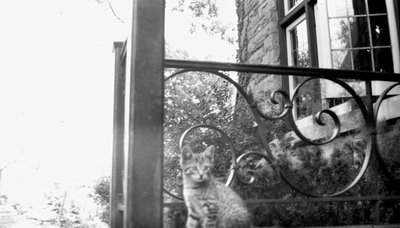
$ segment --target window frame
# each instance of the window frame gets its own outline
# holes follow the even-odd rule
[[[321,18],[321,14],[323,3],[325,4],[325,10],[326,8],[326,0],[305,0],[298,2],[295,6],[288,10],[288,0],[283,1],[277,1],[278,11],[278,19],[280,22],[280,42],[281,64],[287,66],[290,64],[289,59],[291,57],[288,53],[289,48],[287,40],[290,39],[286,31],[288,27],[299,18],[305,15],[307,23],[307,27],[308,35],[311,67],[328,68],[332,68],[332,59],[330,54],[331,48],[330,43],[326,45],[322,45],[321,40],[321,34],[317,33],[317,23],[326,20],[326,25],[328,24],[328,16],[326,12],[325,18]],[[392,53],[394,73],[400,73],[400,47],[400,32],[399,11],[398,7],[399,3],[395,0],[385,0],[389,25]],[[389,82],[373,82],[373,86],[372,90],[373,94],[377,94],[381,92],[383,88],[387,88]],[[282,88],[290,94],[293,89],[290,82],[289,77],[282,77]],[[324,51],[328,46],[329,48],[328,52]],[[400,89],[399,90],[395,93],[400,94]],[[323,27],[328,29],[327,25]]]
[[[327,3],[328,0],[319,0],[315,5],[317,9],[316,18],[319,18],[316,21],[316,29],[318,52],[318,59],[320,59],[320,63],[318,67],[323,68],[328,68],[333,69],[333,61],[331,53],[332,51],[331,42],[329,21]],[[400,73],[400,64],[395,64],[400,62],[400,55],[398,31],[396,27],[395,14],[395,9],[391,7],[390,2],[393,3],[393,0],[384,0],[387,7],[387,14],[389,26],[390,46],[392,52],[393,70],[394,73]],[[389,86],[394,83],[379,81],[372,81],[372,95],[376,95],[380,94]],[[320,86],[325,87],[336,88],[338,95],[344,89],[333,83],[325,81]],[[354,82],[348,82],[349,85],[353,87],[364,87],[364,85],[360,85],[360,83]],[[389,94],[399,94],[400,90],[399,88],[395,88]],[[332,98],[333,95],[326,94],[326,98]],[[351,47],[347,49],[350,51],[356,50]],[[371,43],[369,48],[374,49]],[[367,11],[366,15],[369,17],[370,15]],[[373,54],[371,60],[373,64],[373,60]],[[375,67],[374,65],[372,71],[374,71]],[[370,25],[368,29],[370,30]],[[369,31],[370,35],[371,31]]]
[[[294,10],[297,7],[307,0],[300,0],[297,2],[291,7],[290,6],[290,0],[284,0],[284,8],[285,14],[287,14]]]
[[[323,47],[317,40],[317,23],[320,23],[325,18],[321,18],[322,5],[325,4],[325,10],[326,8],[326,0],[304,0],[300,1],[290,9],[288,9],[288,0],[284,1],[277,1],[278,13],[278,19],[280,22],[280,31],[281,39],[280,37],[281,51],[281,64],[288,66],[288,57],[286,54],[288,49],[286,40],[288,39],[286,32],[287,27],[304,14],[306,15],[309,42],[311,66],[316,67],[331,68],[332,65],[327,66],[325,58],[327,55],[321,55],[319,50]],[[387,5],[387,11],[389,26],[393,59],[394,71],[396,73],[400,73],[400,65],[395,63],[400,62],[400,28],[398,2],[395,0],[385,0],[385,4]],[[321,59],[322,64],[318,64]],[[325,16],[327,20],[327,13]],[[318,45],[312,45],[316,43]],[[324,58],[320,57],[324,56]]]
[[[307,40],[309,39],[308,36],[308,32],[307,19],[305,13],[304,13],[295,20],[289,25],[285,28],[285,33],[287,38],[286,41],[286,47],[287,62],[288,66],[294,66],[293,45],[292,47],[293,41],[290,33],[298,26],[305,21],[306,25],[307,35]],[[292,96],[294,92],[294,88],[296,87],[293,75],[288,78],[289,89],[289,93],[291,97]],[[298,115],[297,111],[293,111],[294,118],[297,119]],[[297,110],[297,102],[294,102],[294,105],[293,110]],[[308,50],[310,56],[310,47],[308,42]]]
[[[317,42],[320,48],[318,53],[319,57],[322,61],[319,67],[326,68],[333,68],[334,65],[332,57],[331,52],[336,50],[338,51],[342,50],[346,50],[351,52],[357,50],[365,50],[369,49],[373,52],[378,48],[390,48],[392,55],[393,69],[395,73],[399,73],[399,69],[396,69],[395,62],[400,62],[399,57],[399,53],[398,42],[396,38],[397,29],[393,22],[394,18],[394,9],[388,6],[387,9],[387,13],[383,13],[371,14],[367,11],[365,14],[357,15],[350,15],[334,17],[329,17],[328,13],[327,0],[319,0],[316,5],[318,8],[318,14],[319,20],[317,20],[317,27],[316,31],[318,39]],[[330,19],[338,18],[343,19],[345,18],[347,22],[352,18],[362,18],[364,17],[367,19],[368,23],[369,43],[368,47],[354,47],[351,45],[347,48],[332,48],[331,44],[332,39],[330,35],[331,35],[331,28],[329,22]],[[381,15],[387,16],[388,20],[390,40],[390,44],[381,46],[374,46],[372,42],[370,22],[370,17],[378,16]],[[375,61],[373,53],[371,56],[372,71],[375,71]],[[353,70],[355,68],[353,59],[353,55],[351,55],[351,65]],[[388,5],[387,3],[392,1],[390,0],[386,0],[385,4]],[[350,39],[351,40],[352,33],[349,33]]]
[[[303,15],[299,17],[293,22],[288,26],[286,28],[286,32],[287,40],[286,44],[287,46],[288,64],[288,66],[295,66],[292,64],[294,64],[292,56],[292,42],[290,32],[297,26],[304,21],[307,23],[306,15],[304,13]],[[308,39],[308,33],[307,35],[307,41]],[[308,48],[310,49],[310,47],[308,44]],[[307,30],[308,32],[308,28],[306,26]]]

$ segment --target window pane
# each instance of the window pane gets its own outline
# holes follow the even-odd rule
[[[388,21],[386,14],[385,16],[372,16],[370,17],[371,27],[372,36],[373,46],[377,46],[390,45],[390,39]]]
[[[307,49],[308,51],[308,41],[307,30],[306,21],[304,20],[296,27],[297,33],[297,38],[298,48],[301,49]]]
[[[294,66],[307,67],[311,66],[310,65],[309,53],[308,50],[298,50],[296,54],[294,56],[295,60],[294,58]]]
[[[357,50],[353,51],[354,66],[354,70],[361,70],[372,71],[372,65],[371,60],[372,62],[371,55],[371,50],[369,49],[365,49],[367,50]]]
[[[346,4],[346,0],[327,0],[328,6],[328,13],[330,17],[345,16],[347,16]]]
[[[350,47],[349,32],[348,19],[346,18],[340,18],[338,19],[330,19],[329,23],[330,25],[331,49],[335,49],[348,48]]]
[[[289,9],[291,9],[294,5],[295,7],[296,3],[303,1],[301,0],[289,0]]]
[[[298,48],[297,30],[295,29],[291,30],[290,32],[292,47],[292,51],[295,50],[299,49]]]
[[[351,32],[352,46],[353,48],[358,47],[369,47],[369,37],[368,26],[367,17],[355,17],[350,19]]]
[[[370,14],[379,13],[385,13],[387,12],[386,9],[385,1],[383,0],[368,0],[368,4],[369,12]]]
[[[345,51],[332,51],[332,60],[333,68],[338,69],[345,69],[350,70],[352,69],[351,58],[351,51],[343,50]]]
[[[391,48],[377,48],[375,49],[374,50],[374,55],[375,67],[375,71],[384,72],[393,72],[393,62]]]
[[[301,22],[295,27],[290,31],[290,37],[292,45],[292,51],[291,49],[293,64],[295,66],[301,66],[305,67],[309,66],[309,52],[308,41],[307,32],[306,21],[304,20]]]
[[[366,13],[366,7],[365,0],[347,0],[348,7],[348,11],[349,15],[365,15]],[[330,1],[332,0],[327,0]]]

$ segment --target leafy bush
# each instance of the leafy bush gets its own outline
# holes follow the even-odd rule
[[[102,221],[108,224],[110,224],[110,181],[111,181],[109,176],[104,176],[99,179],[94,187],[94,193],[93,197],[95,200],[100,206],[100,212],[99,210],[100,217]]]

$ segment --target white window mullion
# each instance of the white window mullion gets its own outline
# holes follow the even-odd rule
[[[394,72],[396,73],[400,73],[400,50],[398,36],[399,32],[398,34],[396,23],[394,5],[393,1],[398,1],[396,0],[385,0],[386,2],[388,18],[389,28],[390,32],[390,36],[392,51],[393,62]]]

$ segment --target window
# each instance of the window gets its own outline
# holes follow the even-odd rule
[[[394,4],[396,0],[285,0],[282,11],[281,25],[286,37],[287,61],[288,66],[315,67],[354,70],[376,71],[383,72],[400,72],[400,61],[398,29]],[[316,105],[325,108],[335,106],[347,100],[349,96],[342,87],[332,82],[325,80],[321,80],[310,86],[305,86],[305,91],[301,91],[295,105],[294,111],[299,118],[312,112],[308,110],[301,110],[302,100],[307,101],[310,96],[319,96],[320,103]],[[391,82],[372,82],[373,95],[381,94]],[[365,85],[354,80],[348,82],[361,96],[365,95]],[[303,78],[289,78],[288,82],[290,93]],[[396,93],[393,89],[392,94],[400,94],[400,88]]]
[[[290,50],[291,54],[291,58],[292,64],[290,65],[297,66],[308,67],[309,65],[309,54],[308,39],[306,23],[305,19],[301,19],[301,23],[295,24],[295,26],[289,30],[291,46]]]
[[[302,2],[305,0],[285,0],[284,2],[285,8],[285,12],[287,13],[297,6]]]
[[[353,70],[360,70],[386,72],[400,72],[399,64],[393,64],[399,62],[399,56],[398,39],[393,6],[389,6],[392,0],[337,0],[333,1],[329,0],[319,0],[316,5],[316,29],[317,37],[319,66],[323,68],[329,68]],[[345,101],[343,88],[333,83],[324,81],[323,88],[333,88],[328,92],[322,93],[328,104],[337,104],[341,100]],[[373,95],[379,95],[392,83],[386,82],[372,82]],[[347,83],[351,86],[361,95],[365,95],[365,84],[353,81]],[[335,99],[335,103],[330,101]],[[391,93],[399,93],[394,91]]]
[[[308,32],[306,19],[304,14],[287,27],[288,47],[288,61],[290,66],[306,67],[310,67],[310,54],[309,47]],[[294,114],[295,118],[302,118],[311,115],[316,108],[315,103],[313,98],[317,95],[319,89],[315,90],[314,85],[306,85],[308,86],[303,86],[299,95],[296,99],[294,106]],[[305,79],[304,77],[290,77],[289,81],[291,93],[295,87]]]
[[[320,67],[355,70],[361,70],[387,72],[400,72],[399,64],[393,64],[399,62],[399,53],[398,38],[393,5],[393,0],[337,0],[333,1],[327,0],[319,0],[316,6],[318,13],[316,13],[316,31],[318,39],[318,52]]]
[[[290,0],[288,1],[289,3],[289,9],[293,8],[294,6],[301,2],[301,0]]]
[[[327,1],[327,7],[329,35],[330,42],[332,67],[338,69],[362,70],[373,71],[393,72],[393,61],[391,47],[388,19],[385,2],[380,0],[336,0],[334,1]]]

